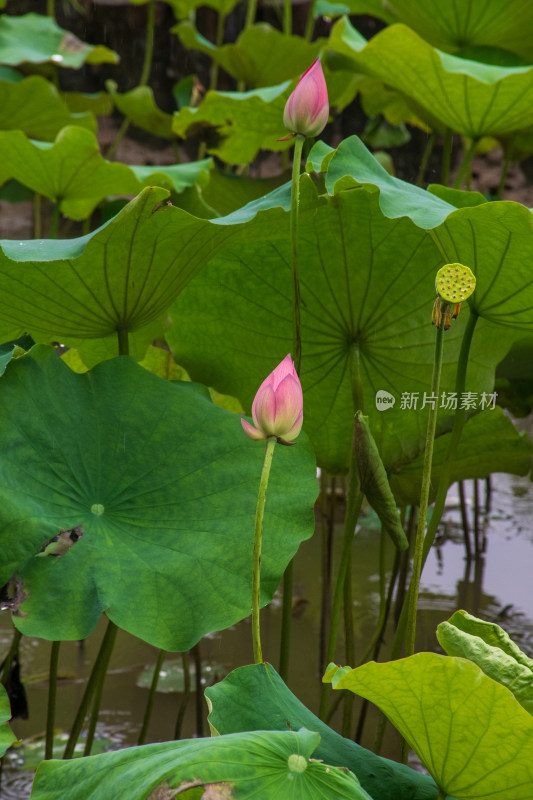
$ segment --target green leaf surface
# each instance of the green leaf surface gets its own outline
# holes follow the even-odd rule
[[[113,102],[111,97],[107,92],[85,93],[84,92],[63,92],[62,97],[71,112],[76,113],[90,112],[95,115],[102,116],[110,115],[113,110]]]
[[[0,407],[2,495],[5,503],[0,537],[3,553],[2,582],[18,570],[24,596],[15,624],[26,634],[54,640],[81,639],[90,634],[103,611],[120,627],[160,648],[177,652],[188,649],[207,632],[226,628],[250,614],[253,536],[258,481],[264,456],[263,449],[243,435],[239,417],[213,404],[205,387],[187,382],[169,382],[152,374],[125,356],[101,363],[85,375],[72,372],[57,356],[53,348],[37,346],[24,357],[11,362],[3,377]],[[304,436],[294,448],[276,448],[265,512],[262,567],[261,604],[269,603],[286,566],[301,542],[314,532],[313,507],[317,492],[315,458]],[[43,557],[40,550],[54,535],[81,525],[83,535],[62,557]]]
[[[227,16],[237,4],[240,0],[167,0],[173,8],[177,19],[186,19],[198,8],[202,6],[207,6],[214,9],[224,16]],[[142,0],[146,2],[149,0]]]
[[[78,339],[100,339],[114,334],[121,328],[135,332],[156,321],[203,263],[203,254],[196,237],[205,224],[174,207],[163,204],[169,193],[163,189],[146,189],[108,224],[89,236],[64,242],[52,240],[31,242],[24,248],[18,243],[2,242],[3,251],[0,255],[0,331],[3,342],[15,338],[21,328],[77,347]]]
[[[466,658],[473,662],[487,675],[510,690],[524,709],[533,715],[533,661],[518,647],[504,630],[496,624],[479,619],[461,610],[454,613],[449,620],[440,624],[437,629],[437,637],[440,644],[448,655]]]
[[[533,777],[533,719],[520,705],[509,690],[485,675],[479,667],[467,660],[428,653],[421,653],[398,661],[383,663],[370,662],[332,681],[335,689],[347,689],[375,703],[398,729],[443,791],[463,800],[530,800]]]
[[[118,63],[119,57],[117,53],[102,45],[90,45],[82,41],[72,33],[59,27],[52,17],[31,13],[18,16],[3,15],[0,19],[0,61],[4,64],[14,66],[25,63],[39,64],[49,62],[59,66],[77,69],[84,64]]]
[[[146,800],[147,796],[156,797],[156,789],[162,785],[183,791],[189,786],[221,783],[220,792],[214,789],[211,796],[229,799],[236,796],[243,800],[261,797],[265,800],[303,800],[327,800],[332,797],[348,800],[369,800],[354,775],[310,759],[320,740],[318,734],[303,729],[297,732],[255,732],[201,739],[159,743],[67,762],[61,761],[44,762],[38,770],[32,793],[32,800],[106,800],[119,795],[127,785],[129,800]]]
[[[359,355],[364,406],[386,467],[410,460],[422,450],[428,406],[411,411],[400,408],[402,392],[419,392],[420,401],[429,390],[434,354],[434,332],[430,319],[436,271],[444,262],[428,236],[407,218],[389,219],[380,212],[378,193],[356,189],[318,198],[309,178],[301,177],[302,203],[300,223],[302,350],[301,378],[305,399],[304,428],[312,440],[319,464],[334,472],[347,469],[354,413],[351,370],[354,354]],[[193,378],[239,399],[245,409],[249,409],[261,375],[268,374],[267,364],[278,361],[290,350],[292,339],[292,292],[289,245],[280,217],[289,215],[275,209],[261,214],[249,228],[242,227],[242,241],[232,240],[220,254],[211,260],[171,307],[174,324],[166,336],[177,360]],[[468,376],[468,391],[491,391],[495,365],[506,354],[513,336],[491,331],[488,324],[481,324],[484,337],[474,337],[471,366]],[[452,391],[460,342],[469,312],[466,307],[446,337],[442,390]],[[392,393],[398,402],[386,412],[376,409],[376,394],[380,389]],[[226,219],[244,218],[247,210]],[[275,195],[277,203],[284,186]]]
[[[198,33],[192,22],[186,20],[172,29],[179,37],[185,48],[201,51],[207,55],[233,77],[255,87],[274,86],[303,73],[317,57],[324,44],[324,39],[315,40],[311,43],[299,36],[288,36],[264,23],[256,24],[241,33],[235,44],[226,44],[218,48]]]
[[[327,152],[322,143],[317,143],[309,153],[308,160],[313,166],[316,172],[326,172],[326,189],[332,195],[351,187],[360,185],[372,191],[374,187],[378,189],[380,207],[383,214],[392,219],[407,216],[419,227],[427,229],[439,226],[456,207],[416,186],[390,175],[380,164],[357,136],[351,136],[346,139],[333,151]]]
[[[516,53],[524,57],[528,63],[533,63],[533,45],[530,32],[533,28],[533,7],[531,3],[520,0],[508,0],[504,3],[481,0],[463,0],[459,6],[454,0],[387,0],[387,10],[399,21],[404,23],[435,47],[452,52],[466,47],[483,45],[497,47]]]
[[[330,47],[350,59],[357,70],[380,79],[404,95],[415,112],[434,129],[441,130],[445,127],[470,138],[477,139],[483,136],[504,134],[519,130],[531,124],[531,105],[533,98],[533,66],[515,67],[500,67],[460,58],[437,50],[404,25],[393,25],[380,32],[367,43],[345,18],[335,24],[330,39]]]
[[[11,712],[9,700],[5,688],[0,684],[0,758],[4,755],[6,751],[17,739],[7,723],[11,718]]]
[[[108,81],[106,86],[112,97],[115,106],[136,126],[164,139],[171,139],[175,137],[172,128],[172,115],[163,112],[155,103],[153,91],[149,86],[140,86],[122,95],[115,90],[113,82]]]
[[[45,141],[52,141],[65,125],[77,125],[96,132],[96,120],[91,113],[71,114],[67,106],[57,90],[51,83],[39,76],[31,76],[19,82],[0,80],[0,130],[18,130],[24,132],[29,137]]]
[[[477,414],[467,421],[455,453],[451,469],[449,485],[455,482],[468,479],[485,478],[493,472],[504,472],[520,475],[527,475],[532,468],[533,444],[526,434],[518,432],[513,423],[504,413],[500,406]],[[399,465],[392,470],[390,477],[390,484],[399,505],[415,505],[420,497],[424,458],[422,454],[404,466]],[[435,440],[432,465],[431,487],[438,485],[451,434],[444,434]],[[481,396],[477,395],[473,400],[480,408]],[[490,398],[486,397],[484,402],[490,406]]]
[[[346,767],[356,774],[362,786],[374,800],[437,800],[437,789],[432,779],[403,765],[376,755],[338,734],[307,709],[288,688],[270,664],[258,664],[239,668],[230,673],[224,680],[205,690],[210,710],[209,722],[215,733],[226,734],[255,730],[287,730],[287,722],[292,730],[302,726],[320,734],[320,742],[314,756],[329,764]]]
[[[284,150],[291,146],[290,142],[278,142],[279,138],[286,134],[283,124],[283,111],[291,90],[292,82],[286,82],[277,86],[244,92],[226,92],[208,91],[199,108],[186,107],[175,113],[172,126],[175,134],[182,138],[198,138],[206,142],[208,152],[216,155],[228,164],[244,164],[253,160],[261,148],[277,151]]]

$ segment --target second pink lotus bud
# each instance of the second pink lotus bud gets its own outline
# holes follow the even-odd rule
[[[252,415],[255,427],[244,419],[240,419],[244,430],[251,439],[258,440],[265,440],[270,437],[275,436],[281,443],[288,444],[293,442],[299,434],[302,426],[303,416],[303,397],[301,385],[289,353],[276,368],[263,382],[257,392],[252,405]]]
[[[293,134],[299,134],[309,137],[314,137],[321,133],[327,122],[329,114],[329,107],[327,87],[320,61],[318,58],[302,76],[287,102],[284,111],[283,121],[286,128]]]

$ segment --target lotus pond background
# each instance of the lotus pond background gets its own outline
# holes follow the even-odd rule
[[[2,797],[87,798],[136,797],[277,797],[530,800],[533,608],[530,593],[532,501],[533,314],[532,135],[533,58],[530,8],[519,3],[402,0],[261,4],[194,0],[45,3],[8,0],[0,17],[0,413],[1,673],[12,704],[1,694]],[[266,506],[261,577],[263,664],[252,665],[250,602],[254,519],[264,447],[245,438],[240,423],[262,381],[293,347],[291,141],[284,140],[283,109],[301,74],[319,55],[327,84],[331,117],[319,140],[304,143],[297,245],[300,259],[303,431],[294,447],[276,447]],[[399,660],[424,462],[436,333],[431,321],[437,271],[447,262],[468,265],[477,287],[445,334],[430,492],[431,505],[417,621],[416,654]],[[359,517],[351,518],[361,486],[365,497]],[[400,554],[402,528],[411,540],[411,552]],[[502,723],[509,730],[506,753],[499,747]],[[395,400],[385,411],[375,399],[384,393]],[[362,443],[354,413],[368,434]]]

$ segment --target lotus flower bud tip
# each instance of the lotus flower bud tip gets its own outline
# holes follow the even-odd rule
[[[309,137],[314,137],[321,133],[327,122],[329,114],[329,106],[327,88],[322,66],[318,58],[301,77],[296,87],[288,99],[284,110],[283,121],[286,128],[293,134],[299,134]]]

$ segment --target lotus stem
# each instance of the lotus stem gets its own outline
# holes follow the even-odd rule
[[[416,182],[416,186],[422,186],[429,161],[435,143],[436,135],[433,131],[429,136],[425,147],[423,152],[417,177]]]
[[[290,36],[292,32],[292,5],[291,0],[283,0],[283,33],[288,36]]]
[[[48,760],[53,758],[53,746],[55,717],[57,686],[57,679],[59,652],[61,641],[53,641],[51,646],[49,670],[48,704],[47,713],[46,734],[44,759]]]
[[[293,283],[293,347],[292,351],[294,359],[296,372],[300,375],[302,353],[300,321],[300,293],[299,270],[299,244],[298,239],[299,217],[301,156],[305,137],[296,133],[293,157],[293,164],[291,194],[290,232],[291,244],[291,260]]]
[[[441,170],[441,182],[444,186],[448,186],[450,175],[451,154],[453,145],[453,134],[450,128],[447,128],[444,135]]]
[[[188,650],[181,653],[182,661],[182,666],[184,678],[184,689],[177,717],[174,735],[174,739],[179,740],[181,737],[181,730],[187,707],[190,696],[190,687],[191,683],[190,678],[190,659]]]
[[[114,642],[116,637],[117,627],[110,619],[108,625],[90,674],[89,679],[77,712],[63,756],[63,759],[68,759],[73,757],[74,752],[83,724],[90,702],[98,685],[100,678],[100,673],[103,669],[103,676],[101,680],[104,678]]]
[[[49,239],[56,239],[58,235],[59,221],[60,216],[59,203],[58,199],[53,205],[53,209],[52,214],[49,231]]]
[[[129,355],[129,336],[127,327],[117,327],[118,345],[119,355]]]
[[[466,176],[470,175],[470,170],[471,162],[477,146],[478,140],[476,139],[472,139],[469,146],[464,155],[460,168],[453,185],[454,188],[460,188]],[[468,176],[467,181],[468,187],[471,184]]]
[[[196,710],[196,733],[200,739],[203,735],[203,703],[202,680],[202,668],[200,646],[199,641],[191,650],[194,659],[195,671],[195,688]]]
[[[40,239],[42,236],[42,195],[37,192],[34,192],[32,209],[33,215],[33,239]]]
[[[263,522],[266,493],[276,439],[274,436],[267,439],[265,457],[260,482],[256,512],[253,552],[252,597],[252,635],[254,658],[256,665],[263,662],[260,634],[260,576]]]
[[[118,628],[114,623],[109,620],[107,630],[103,640],[102,647],[98,655],[99,662],[95,685],[93,705],[90,718],[84,751],[84,755],[90,755],[94,738],[101,703],[101,699],[109,662],[117,635]],[[100,654],[103,655],[100,661]]]
[[[160,649],[154,669],[154,672],[150,688],[142,726],[138,739],[138,745],[144,744],[152,713],[155,696],[162,666],[166,651]]]
[[[420,580],[424,560],[423,555],[424,535],[426,524],[430,485],[434,442],[438,411],[437,402],[433,402],[429,408],[420,499],[418,523],[414,549],[412,573],[408,598],[407,627],[405,656],[413,655],[415,649],[416,621]],[[438,325],[436,331],[436,337],[434,362],[431,386],[431,396],[438,398],[442,365],[444,326]]]

